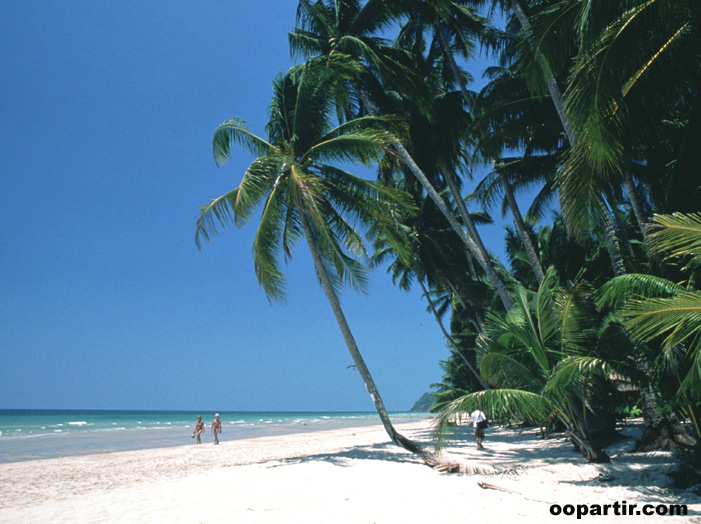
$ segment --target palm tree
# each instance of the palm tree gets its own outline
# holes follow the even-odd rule
[[[565,95],[566,108],[579,139],[573,146],[572,167],[585,160],[599,172],[607,174],[624,172],[631,151],[626,142],[633,130],[642,139],[655,139],[655,129],[679,100],[685,100],[687,109],[690,113],[701,104],[698,91],[701,84],[701,54],[697,51],[701,38],[701,7],[696,0],[680,0],[673,2],[662,0],[625,0],[588,11],[584,25],[580,22],[577,34],[578,52]],[[587,8],[582,3],[570,0],[559,10],[571,12],[573,17]],[[687,128],[690,132],[699,124],[689,121]],[[573,172],[573,177],[585,177],[588,172]],[[575,191],[582,180],[575,180]]]
[[[700,189],[695,168],[701,156],[691,144],[696,143],[701,135],[701,99],[699,95],[701,62],[699,22],[701,7],[696,0],[629,0],[594,3],[578,0],[547,2],[541,12],[530,16],[529,40],[535,53],[555,70],[566,87],[562,114],[570,128],[568,134],[571,150],[561,176],[561,197],[568,220],[574,224],[584,223],[592,212],[597,213],[602,193],[611,202],[617,200],[621,185],[624,189],[644,240],[647,236],[644,184],[636,185],[635,179],[652,171],[647,187],[657,184],[661,177],[647,155],[666,139],[675,153],[663,163],[672,174],[664,185],[666,193],[692,195],[677,200],[684,207],[669,208],[665,211],[696,211]],[[672,142],[663,132],[671,128],[676,132]]]
[[[438,418],[438,427],[443,431],[457,415],[479,407],[493,416],[516,417],[532,422],[544,423],[553,415],[566,427],[568,435],[586,457],[593,462],[606,462],[609,458],[593,434],[591,421],[596,415],[590,408],[598,386],[604,383],[612,368],[592,349],[604,331],[592,330],[589,326],[592,321],[589,311],[591,293],[588,287],[581,285],[567,291],[558,285],[556,275],[551,268],[535,294],[522,287],[516,291],[515,299],[517,306],[506,315],[493,314],[488,317],[486,333],[479,340],[483,353],[480,364],[481,376],[496,388],[466,395],[458,398],[446,406]]]
[[[656,397],[662,395],[669,399],[677,398],[682,414],[691,421],[697,441],[696,460],[701,461],[701,429],[698,404],[701,399],[701,293],[698,289],[699,263],[698,257],[701,252],[701,214],[656,215],[654,221],[656,231],[649,236],[650,242],[656,251],[685,264],[686,283],[678,283],[648,274],[631,274],[612,279],[598,291],[598,306],[619,308],[624,321],[623,326],[638,341],[653,349],[644,357],[642,364],[648,372],[646,403],[651,405],[642,441],[658,442],[661,430],[669,432],[665,444],[674,445],[684,441],[685,433],[683,428],[674,422],[674,417],[657,407]]]
[[[620,254],[620,248],[610,210],[602,196],[602,180],[590,177],[590,185],[578,191],[560,191],[561,207],[566,218],[569,230],[581,238],[585,238],[587,229],[593,226],[601,228],[606,238],[606,244],[614,273],[618,275],[626,272]],[[521,29],[526,46],[521,48],[519,60],[526,62],[525,53],[530,53],[535,63],[535,67],[530,67],[530,71],[537,71],[537,75],[530,73],[530,79],[536,78],[539,85],[545,88],[554,106],[570,145],[576,145],[578,138],[574,126],[565,108],[564,97],[557,78],[557,72],[541,47],[541,41],[534,37],[533,25],[527,10],[530,6],[519,0],[470,0],[471,4],[480,5],[490,4],[492,10],[498,7],[503,10],[512,12]],[[560,185],[566,184],[569,171],[563,170],[560,177]],[[582,164],[579,169],[591,169],[590,165]],[[543,5],[533,3],[537,8]],[[598,218],[598,222],[591,221]]]
[[[494,39],[485,19],[475,13],[473,9],[461,2],[445,0],[410,2],[407,26],[412,27],[414,32],[421,35],[428,26],[433,29],[434,37],[431,45],[444,55],[454,79],[458,86],[463,99],[471,114],[476,118],[475,96],[468,91],[465,76],[457,64],[456,53],[466,59],[473,54],[478,40],[483,44],[494,45]],[[510,182],[503,174],[498,173],[510,209],[518,232],[531,264],[538,283],[542,282],[544,274],[531,239],[527,231]],[[462,201],[455,185],[450,184],[456,201]],[[501,151],[493,153],[491,161],[497,164],[500,160]],[[484,139],[487,135],[482,128],[478,128],[479,139]],[[461,209],[461,213],[466,214],[467,210]],[[448,180],[450,183],[454,177],[450,176]]]
[[[416,77],[411,68],[403,65],[412,63],[406,53],[388,47],[379,39],[371,37],[379,26],[366,12],[371,8],[378,20],[386,23],[402,9],[401,3],[369,1],[361,9],[360,2],[348,0],[319,0],[312,2],[306,0],[299,3],[298,12],[298,28],[289,36],[293,53],[309,57],[321,52],[330,56],[335,53],[344,53],[362,60],[366,70],[361,80],[350,86],[366,112],[372,115],[379,114],[368,93],[381,94],[390,84],[400,88],[405,95],[408,91],[419,104],[427,86]],[[401,141],[397,140],[393,145],[394,152],[416,178],[455,230],[466,247],[482,267],[501,299],[505,309],[509,311],[513,304],[507,288],[496,272],[486,251],[480,247],[474,229],[465,229],[433,183]]]
[[[489,388],[481,379],[474,365],[444,325],[443,318],[446,309],[439,306],[433,296],[443,290],[447,293],[448,307],[452,306],[453,300],[461,304],[463,310],[474,309],[469,307],[468,301],[474,297],[464,298],[460,289],[469,277],[466,273],[461,245],[457,236],[448,226],[443,216],[439,214],[432,201],[424,198],[421,204],[419,213],[405,218],[401,223],[397,223],[389,230],[380,224],[374,225],[373,230],[375,252],[372,257],[372,265],[377,266],[383,263],[388,263],[388,271],[392,276],[392,280],[401,289],[409,291],[413,282],[417,282],[422,291],[422,296],[428,301],[428,308],[438,324],[446,340],[453,350],[463,361],[479,384],[484,388]],[[482,328],[481,311],[474,311],[475,315],[473,319],[476,331]],[[478,215],[473,218],[480,223],[489,222],[485,217]],[[400,236],[395,233],[397,229],[403,232]]]
[[[355,258],[366,255],[363,239],[350,220],[362,225],[390,219],[391,210],[403,200],[400,193],[363,179],[333,165],[336,161],[368,163],[379,158],[386,147],[396,140],[386,129],[387,119],[366,116],[334,127],[329,111],[334,92],[348,75],[358,74],[358,65],[339,56],[295,67],[275,79],[266,140],[251,133],[240,119],[226,121],[215,130],[213,142],[214,155],[219,166],[227,161],[235,144],[258,156],[247,169],[239,186],[203,207],[197,226],[196,241],[199,247],[201,238],[208,240],[217,227],[234,223],[242,227],[250,218],[253,210],[263,208],[253,247],[256,276],[267,295],[273,299],[283,299],[285,278],[279,266],[280,254],[290,258],[293,247],[301,238],[305,239],[312,256],[315,270],[340,328],[348,349],[372,399],[386,431],[395,444],[429,459],[423,448],[401,435],[394,429],[374,381],[357,346],[339,302],[338,293],[344,282],[361,290],[366,280],[366,270]]]

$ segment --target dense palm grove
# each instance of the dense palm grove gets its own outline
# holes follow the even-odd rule
[[[563,431],[590,461],[608,461],[604,448],[615,436],[616,421],[640,413],[646,422],[639,449],[682,448],[696,453],[701,412],[701,297],[699,282],[701,177],[701,4],[696,0],[464,0],[300,0],[289,48],[299,64],[275,79],[265,138],[254,135],[238,117],[223,124],[214,133],[214,155],[221,165],[238,146],[255,157],[238,187],[203,207],[197,230],[197,242],[232,222],[240,226],[260,215],[253,251],[256,275],[270,298],[284,298],[285,278],[280,266],[298,242],[305,242],[345,340],[390,437],[397,444],[428,457],[428,452],[395,431],[342,310],[337,296],[345,284],[363,291],[369,266],[387,267],[397,287],[419,286],[451,349],[433,407],[443,428],[478,406],[494,418],[540,425],[546,432]],[[491,221],[490,214],[501,213],[513,220],[505,239],[506,261],[495,258],[485,247],[478,227]],[[479,92],[472,91],[471,60],[479,53],[489,53],[495,65],[486,71],[488,82]],[[376,166],[376,181],[352,173],[354,165]],[[520,209],[516,195],[531,195],[529,209]]]

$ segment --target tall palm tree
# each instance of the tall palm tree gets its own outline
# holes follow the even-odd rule
[[[356,367],[366,386],[388,435],[397,445],[428,458],[426,450],[400,434],[394,429],[376,385],[358,348],[338,299],[340,288],[345,282],[361,290],[366,280],[366,270],[355,258],[366,255],[363,239],[352,223],[361,225],[390,219],[391,209],[403,200],[400,193],[354,175],[333,165],[337,161],[368,163],[379,158],[384,149],[396,139],[382,128],[388,125],[386,119],[367,117],[356,119],[337,126],[329,115],[334,92],[348,75],[358,74],[358,65],[339,56],[295,67],[275,79],[269,120],[266,127],[267,140],[252,134],[240,119],[228,120],[215,130],[213,142],[214,156],[219,165],[227,161],[234,144],[257,156],[247,169],[238,187],[203,206],[197,225],[196,241],[199,247],[201,238],[208,240],[217,227],[233,222],[241,227],[250,219],[253,209],[263,208],[253,247],[256,276],[267,295],[275,300],[284,298],[284,275],[279,266],[280,255],[290,257],[295,244],[303,237],[311,253],[315,269]]]
[[[584,239],[586,232],[592,226],[601,228],[607,240],[607,247],[614,273],[620,275],[626,271],[620,255],[620,247],[610,210],[602,196],[601,181],[590,176],[591,185],[579,192],[573,191],[560,191],[561,207],[566,218],[569,230]],[[563,92],[558,83],[557,72],[540,46],[541,42],[534,37],[533,26],[528,11],[531,5],[542,8],[542,3],[526,2],[519,0],[470,0],[471,4],[480,5],[490,4],[491,9],[500,8],[513,14],[521,29],[526,47],[521,49],[522,54],[528,51],[532,56],[536,66],[530,68],[537,70],[538,75],[530,75],[539,77],[539,84],[544,86],[554,106],[570,145],[576,144],[578,139],[574,126],[565,108]],[[562,170],[559,185],[566,184],[569,173]],[[587,165],[581,165],[579,169],[592,169]],[[592,219],[597,219],[593,224]]]
[[[473,117],[476,116],[475,96],[468,91],[465,76],[457,64],[456,53],[465,59],[473,55],[478,44],[494,45],[494,39],[485,19],[477,14],[463,2],[447,0],[432,0],[409,2],[407,26],[414,28],[414,32],[420,35],[428,28],[432,28],[434,35],[432,45],[444,55],[450,70],[465,103]],[[509,179],[503,173],[498,173],[509,208],[538,282],[542,282],[544,274],[531,239],[527,231]],[[491,162],[500,163],[500,152],[493,152]],[[478,128],[480,140],[487,135],[482,128]],[[457,188],[451,184],[452,191],[457,194]],[[458,194],[456,201],[462,201]],[[466,214],[466,209],[460,211]]]
[[[421,93],[425,93],[426,84],[417,80],[411,68],[402,65],[407,58],[406,54],[385,46],[381,40],[371,37],[378,29],[378,24],[365,14],[371,5],[374,11],[380,20],[386,21],[400,11],[401,3],[370,1],[361,7],[359,2],[350,0],[318,0],[314,2],[303,0],[298,7],[298,27],[290,36],[292,52],[307,57],[314,56],[321,52],[330,56],[335,53],[345,53],[362,61],[366,68],[366,73],[360,82],[350,85],[367,114],[375,115],[379,113],[368,93],[379,94],[383,92],[383,81],[390,85],[401,86],[402,92],[410,91],[419,102]],[[495,270],[485,250],[480,247],[475,235],[476,230],[466,230],[429,178],[401,141],[397,140],[393,145],[396,154],[416,178],[458,234],[462,242],[482,267],[498,294],[506,310],[513,308],[513,302],[505,285]]]

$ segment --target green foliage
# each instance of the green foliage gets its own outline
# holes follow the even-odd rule
[[[616,407],[615,410],[617,414],[620,418],[626,419],[627,418],[632,419],[639,418],[642,414],[642,410],[640,406],[640,400],[635,400],[628,398],[626,402]]]
[[[659,344],[661,356],[678,348],[683,350],[689,362],[679,388],[679,393],[695,400],[701,399],[701,292],[647,275],[629,275],[614,280],[603,287],[598,299],[601,304],[623,304],[621,310],[625,327],[631,334],[642,342]],[[652,245],[656,250],[670,252],[669,256],[697,258],[701,252],[701,228],[699,224],[699,215],[687,215],[676,214],[672,216],[655,216],[659,228],[651,237]]]
[[[225,227],[232,222],[241,227],[249,221],[253,210],[261,208],[261,220],[252,246],[256,276],[270,299],[284,300],[285,278],[279,263],[282,256],[288,258],[299,240],[304,237],[302,226],[306,223],[337,292],[344,283],[362,291],[367,285],[366,269],[357,260],[367,256],[363,237],[353,226],[392,221],[393,208],[412,205],[399,191],[390,189],[356,176],[328,163],[353,161],[363,164],[379,160],[387,146],[397,139],[389,132],[397,126],[392,118],[365,117],[335,125],[330,111],[343,92],[344,82],[360,72],[357,63],[341,55],[312,61],[275,78],[269,121],[265,129],[269,136],[267,141],[252,134],[239,118],[225,122],[214,132],[213,149],[215,159],[219,165],[228,160],[233,144],[259,156],[248,167],[238,187],[204,206],[197,224],[196,243],[200,246],[200,238],[209,239],[219,226]]]
[[[432,393],[426,392],[416,401],[410,410],[412,412],[429,412],[434,402],[434,397]]]
[[[394,282],[404,290],[419,282],[432,312],[441,323],[449,315],[451,356],[441,364],[444,374],[433,396],[443,424],[478,406],[489,413],[541,423],[555,416],[580,440],[589,438],[588,421],[614,409],[601,403],[612,375],[655,389],[658,396],[691,417],[701,399],[701,296],[698,285],[701,244],[700,184],[701,94],[701,3],[696,0],[489,2],[358,0],[299,0],[296,27],[289,35],[291,53],[308,61],[275,78],[265,138],[254,135],[239,117],[222,123],[213,134],[213,150],[216,163],[222,166],[237,147],[254,156],[237,187],[204,206],[197,225],[197,246],[231,223],[241,228],[261,212],[252,250],[257,278],[270,299],[284,299],[285,277],[281,266],[308,231],[337,292],[344,284],[364,291],[368,277],[365,263],[386,264]],[[465,256],[465,243],[403,162],[397,160],[400,141],[455,215],[478,224],[491,220],[486,214],[461,211],[463,178],[481,163],[492,166],[475,191],[487,209],[498,205],[508,185],[516,191],[538,189],[525,221],[541,267],[551,268],[538,286],[521,229],[507,232],[508,269],[484,254]],[[498,53],[499,66],[488,69],[490,82],[478,95],[466,90],[470,72],[451,69],[450,59],[470,60],[479,44]],[[504,32],[495,31],[472,5],[522,9],[527,21],[510,19]],[[378,182],[365,181],[340,166],[349,164],[378,165]],[[553,197],[558,199],[562,213],[542,225]],[[495,280],[484,275],[491,266],[509,289],[494,292]],[[628,273],[614,277],[614,258],[623,258]],[[502,292],[515,303],[507,314],[498,302]],[[564,108],[553,104],[558,93],[546,85],[564,89]],[[605,217],[617,222],[604,235]],[[620,409],[629,414],[638,412],[632,403]],[[371,259],[365,241],[372,240],[375,253]],[[479,367],[480,381],[468,368]],[[480,380],[494,388],[483,391]]]

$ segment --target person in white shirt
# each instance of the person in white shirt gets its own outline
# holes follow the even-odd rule
[[[487,418],[481,410],[477,409],[471,413],[470,417],[473,425],[475,437],[477,444],[477,449],[483,449],[482,442],[485,436],[484,428],[486,427],[487,423]]]

